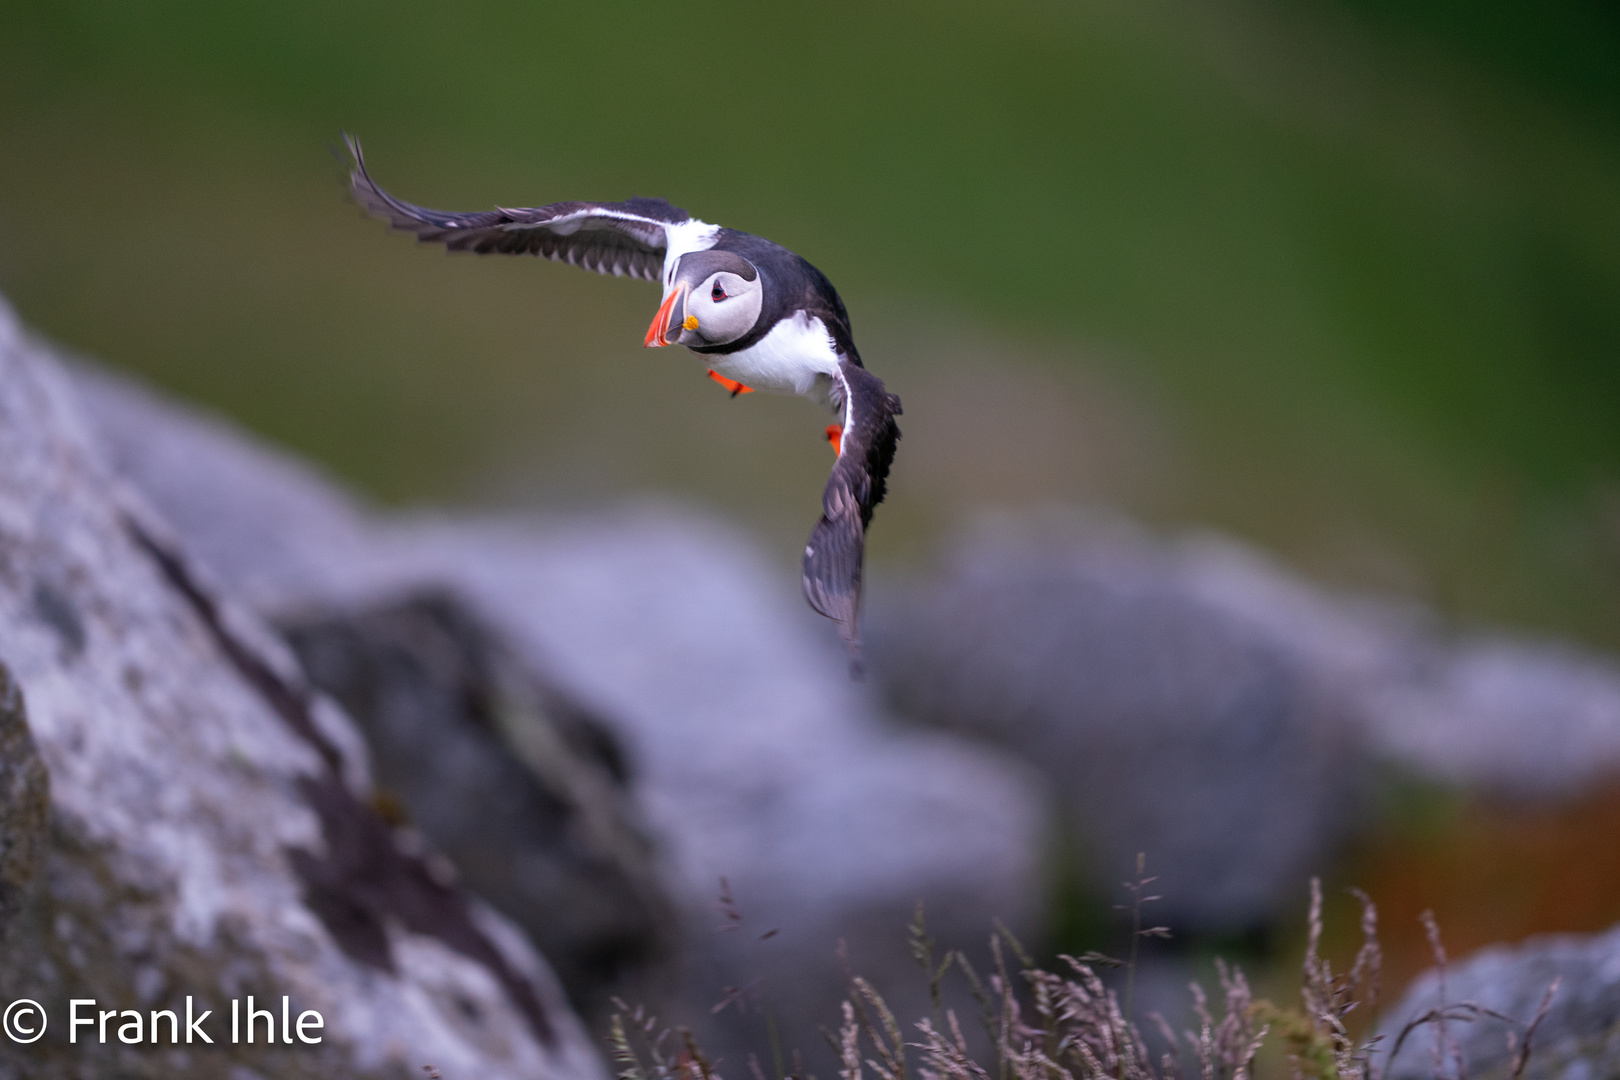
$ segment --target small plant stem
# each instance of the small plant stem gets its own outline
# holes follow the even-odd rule
[[[1142,889],[1140,881],[1145,871],[1145,853],[1139,853],[1137,859],[1137,873],[1138,883],[1132,889],[1133,896],[1132,913],[1132,927],[1130,947],[1126,968],[1126,987],[1124,1001],[1124,1015],[1127,1022],[1133,1022],[1133,1003],[1135,975],[1141,937]]]
[[[782,1050],[778,1030],[773,1011],[767,1001],[765,1008],[765,1015],[776,1080],[785,1080],[785,1074]]]

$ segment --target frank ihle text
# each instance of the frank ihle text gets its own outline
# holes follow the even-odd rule
[[[230,1001],[229,1037],[222,1031],[224,1018],[214,1019],[213,1010],[203,1008],[190,996],[185,998],[183,1009],[136,1010],[100,1008],[96,999],[71,999],[68,1004],[66,1031],[69,1043],[117,1041],[126,1044],[213,1044],[217,1039],[234,1044],[320,1044],[325,1020],[316,1010],[293,1011],[289,997],[281,996],[278,1009],[272,999],[260,1005],[252,995]],[[10,1002],[3,1015],[3,1032],[15,1043],[33,1043],[43,1036],[48,1026],[48,1013],[39,1003],[27,998]]]

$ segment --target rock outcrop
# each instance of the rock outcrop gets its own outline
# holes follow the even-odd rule
[[[214,585],[156,513],[104,466],[63,372],[0,309],[0,660],[10,673],[0,708],[0,911],[5,921],[0,998],[33,998],[44,1007],[50,1026],[37,1043],[0,1042],[0,1069],[17,1076],[407,1076],[431,1062],[450,1076],[597,1078],[603,1067],[543,962],[514,927],[457,885],[431,850],[407,843],[368,806],[369,768],[363,742],[341,710],[308,686],[287,648],[256,616]],[[271,1009],[278,1042],[230,1040],[231,1002]],[[106,1032],[69,1027],[69,1001],[94,998],[93,1010],[123,1010]],[[172,1042],[163,1009],[183,1018],[189,1001],[213,1041]],[[319,1012],[323,1026],[303,1028],[312,1043],[280,1029],[284,995],[292,1017]]]

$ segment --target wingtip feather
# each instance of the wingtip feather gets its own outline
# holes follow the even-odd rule
[[[859,616],[864,542],[864,530],[852,507],[850,512],[831,518],[823,517],[818,523],[805,550],[802,581],[804,594],[812,609],[836,623],[854,664],[860,664]]]

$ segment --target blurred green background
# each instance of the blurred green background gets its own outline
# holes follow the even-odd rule
[[[453,209],[660,194],[705,218],[780,240],[823,268],[844,293],[866,361],[907,401],[906,442],[872,540],[874,560],[915,561],[961,515],[982,505],[1102,499],[1163,526],[1212,525],[1262,543],[1323,580],[1420,596],[1452,615],[1620,643],[1620,10],[1597,0],[1304,0],[1291,4],[1158,2],[725,5],[281,2],[258,4],[13,0],[0,7],[0,287],[31,324],[68,346],[128,368],[316,458],[379,501],[564,506],[653,491],[697,499],[758,529],[788,565],[814,516],[829,456],[812,406],[758,394],[730,402],[687,354],[639,348],[657,290],[533,260],[453,258],[388,234],[349,205],[330,147],[342,128],[363,136],[376,177],[405,199]]]

